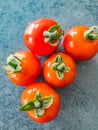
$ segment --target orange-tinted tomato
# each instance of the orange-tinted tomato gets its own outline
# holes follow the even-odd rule
[[[8,74],[9,79],[15,84],[21,86],[29,85],[30,84],[39,76],[41,69],[41,67],[39,59],[34,55],[30,52],[20,51],[21,52],[17,52],[14,54],[12,55],[16,57],[14,58],[18,58],[19,61],[20,59],[20,63],[21,71],[17,72],[13,72],[10,74]],[[9,70],[11,69],[9,68],[8,68]],[[17,67],[17,62],[16,65]],[[13,62],[12,60],[11,62]],[[13,65],[12,67],[14,67]]]
[[[94,32],[92,28],[91,27],[92,31],[93,32],[87,32],[89,33],[85,35],[84,35],[86,31],[90,31],[88,30],[91,29],[85,26],[76,26],[72,28],[65,34],[63,42],[64,48],[66,53],[76,60],[79,61],[85,61],[90,59],[94,57],[96,54],[98,50],[98,40],[94,40],[94,37],[97,37],[98,39],[98,33],[96,34],[94,34]],[[95,35],[97,36],[93,36],[93,34]],[[88,38],[85,38],[86,37]]]
[[[64,53],[59,52],[57,53],[56,53],[49,57],[45,62],[43,68],[43,75],[45,80],[54,87],[57,88],[61,88],[66,87],[73,82],[76,76],[76,65],[72,58]]]
[[[23,91],[21,99],[22,103],[23,106],[19,110],[26,111],[27,115],[34,121],[38,123],[42,123],[40,124],[46,123],[51,121],[58,115],[60,108],[60,98],[57,92],[53,89],[47,84],[42,82],[38,82],[34,83],[29,86]],[[38,91],[39,93],[40,91],[40,100],[38,96],[37,94],[37,98],[35,98]],[[50,100],[49,98],[50,96]]]
[[[24,41],[28,49],[34,53],[38,55],[43,56],[48,55],[54,52],[57,48],[60,42],[60,39],[63,33],[62,28],[61,30],[60,25],[56,24],[58,23],[53,20],[46,18],[42,18],[44,19],[40,19],[33,22],[28,25],[24,33]]]

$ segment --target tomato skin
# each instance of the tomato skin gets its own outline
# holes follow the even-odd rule
[[[78,61],[84,61],[89,60],[95,56],[97,52],[98,48],[98,40],[85,40],[84,37],[84,32],[88,30],[89,28],[85,26],[81,26],[83,25],[79,26],[76,26],[72,28],[68,31],[64,37],[63,44],[65,52],[71,56],[73,58]]]
[[[18,73],[9,74],[8,76],[11,81],[15,84],[19,86],[25,86],[30,84],[39,76],[41,69],[41,67],[39,59],[34,55],[30,52],[22,51],[18,51],[20,52],[17,52],[13,55],[15,56],[21,60],[21,63],[22,71]]]
[[[53,95],[54,97],[54,101],[53,103],[49,108],[45,109],[45,112],[43,116],[38,118],[36,116],[35,118],[34,112],[33,110],[26,112],[29,117],[34,121],[38,123],[45,124],[43,123],[47,123],[51,121],[58,115],[60,108],[60,98],[57,92],[53,89],[47,84],[42,82],[38,82],[34,83],[29,86],[23,91],[21,99],[22,105],[26,104],[27,102],[33,99],[34,99],[36,92],[39,91],[41,92],[41,95],[42,97],[47,96]]]
[[[43,69],[43,74],[44,78],[46,81],[47,82],[55,88],[62,88],[66,87],[72,83],[75,79],[76,75],[76,65],[74,61],[71,57],[66,54],[61,52],[58,52],[54,54],[47,59],[44,64]],[[65,72],[64,74],[64,78],[62,80],[58,79],[58,78],[55,71],[51,68],[53,63],[54,63],[54,59],[57,58],[55,57],[59,55],[62,56],[63,59],[66,66],[70,68],[72,70],[69,72]]]
[[[51,44],[45,43],[44,39],[43,32],[48,30],[51,26],[58,25],[56,24],[58,23],[53,20],[45,18],[41,19],[40,19],[33,22],[28,25],[24,33],[24,41],[28,49],[34,53],[40,56],[45,56],[50,54],[54,52],[57,48],[59,44],[57,46],[53,46],[49,45]]]

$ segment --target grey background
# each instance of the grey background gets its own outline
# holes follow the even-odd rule
[[[77,76],[75,81],[67,88],[61,89],[57,89],[57,91],[60,95],[61,99],[61,109],[59,114],[57,118],[51,122],[43,125],[37,124],[29,119],[25,113],[21,113],[17,111],[17,107],[22,103],[20,102],[21,94],[24,89],[15,85],[13,85],[3,73],[2,69],[0,69],[0,130],[98,130],[98,55],[91,60],[86,62],[81,63],[77,62]],[[40,18],[50,18],[55,20],[62,25],[66,33],[67,30],[73,26],[78,25],[83,25],[92,26],[98,24],[98,0],[74,0],[76,1],[70,0],[15,0],[1,0],[0,3],[0,63],[6,64],[6,57],[11,53],[21,50],[27,50],[24,45],[23,38],[23,34],[26,27],[30,22]],[[62,44],[61,44],[57,51],[63,51]],[[46,57],[40,58],[42,65]],[[43,78],[41,74],[38,81],[43,81]]]

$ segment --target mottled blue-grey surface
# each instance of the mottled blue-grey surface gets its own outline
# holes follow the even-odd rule
[[[21,104],[20,102],[21,94],[24,88],[16,87],[18,86],[13,85],[3,73],[0,68],[0,130],[98,130],[98,55],[91,60],[87,62],[81,63],[77,63],[77,77],[73,84],[72,84],[67,88],[57,90],[60,95],[61,99],[61,110],[57,118],[51,122],[47,124],[43,125],[37,124],[29,119],[25,113],[21,113],[17,111],[17,107]],[[55,20],[60,23],[66,32],[69,28],[75,25],[85,25],[90,26],[98,24],[98,0],[0,0],[0,62],[5,64],[7,55],[20,50],[26,50],[23,40],[23,34],[26,27],[30,22],[40,18],[46,17],[51,18]],[[63,51],[61,45],[57,51]],[[40,76],[39,80],[41,81],[44,79]],[[43,60],[41,60],[41,61],[43,65]]]

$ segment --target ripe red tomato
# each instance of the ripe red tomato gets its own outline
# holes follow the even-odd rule
[[[57,53],[56,53],[49,57],[45,62],[43,68],[43,75],[45,80],[54,87],[57,88],[61,88],[66,87],[73,82],[76,76],[76,65],[72,58],[69,56],[63,53],[59,52]]]
[[[65,37],[64,35],[64,40],[63,42],[64,48],[67,54],[68,54],[73,58],[78,61],[84,61],[88,60],[92,58],[97,54],[98,48],[98,27],[95,27],[95,26],[91,28],[89,28],[85,26],[76,26],[72,28],[66,33]]]
[[[39,59],[34,55],[30,52],[20,51],[21,52],[17,52],[14,54],[10,55],[7,59],[7,66],[5,66],[6,72],[10,80],[15,84],[21,86],[29,85],[30,84],[39,76],[41,69],[41,67]]]
[[[29,86],[23,91],[21,99],[23,107],[22,105],[21,109],[20,107],[19,110],[24,111],[26,111],[27,115],[34,121],[38,123],[42,123],[40,124],[46,123],[51,121],[58,115],[60,108],[60,98],[57,92],[53,89],[47,84],[42,82],[36,82]]]
[[[60,25],[58,25],[58,23],[53,20],[45,18],[41,19],[40,19],[33,22],[28,25],[24,33],[24,41],[28,49],[34,53],[40,56],[45,56],[50,54],[54,52],[57,48],[60,42],[61,38],[61,37],[63,34],[63,30],[62,30]]]

